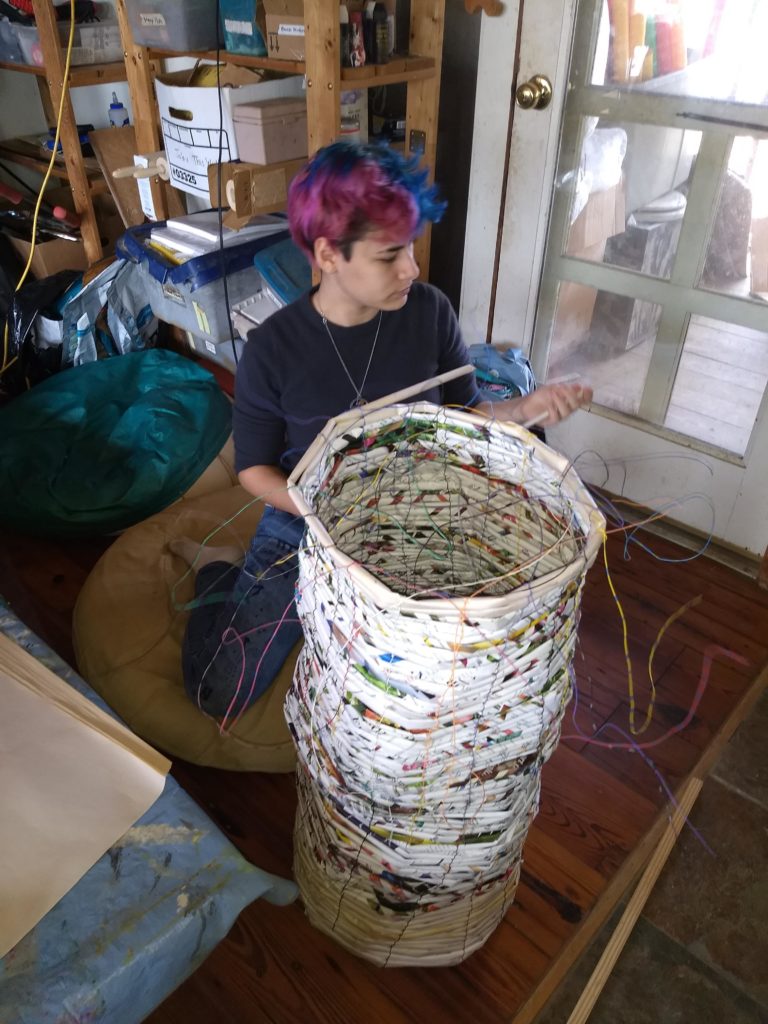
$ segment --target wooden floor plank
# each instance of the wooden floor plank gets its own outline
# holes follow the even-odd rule
[[[591,571],[585,592],[574,670],[580,698],[575,718],[584,737],[574,730],[572,708],[566,712],[563,733],[577,738],[561,744],[543,772],[541,810],[529,834],[517,900],[485,947],[456,969],[381,970],[357,958],[311,928],[299,904],[280,908],[258,901],[244,910],[230,934],[198,971],[149,1018],[149,1024],[315,1024],[341,1024],[373,1019],[383,1024],[470,1019],[475,1024],[528,1023],[643,864],[664,821],[665,807],[657,778],[638,754],[603,750],[588,741],[605,722],[628,728],[628,689],[621,624],[600,564]],[[709,684],[689,728],[648,753],[673,784],[707,764],[753,698],[751,685],[768,654],[768,593],[726,568],[705,559],[683,565],[667,565],[633,547],[631,562],[624,561],[622,537],[609,540],[609,565],[627,617],[639,709],[643,713],[650,693],[646,665],[650,648],[669,613],[700,592],[703,601],[668,631],[654,660],[657,702],[653,723],[641,741],[653,740],[685,718],[701,677],[703,653],[714,643],[733,648],[751,660],[750,668],[725,659],[712,663]],[[285,876],[291,872],[293,818],[296,804],[294,777],[218,771],[176,761],[173,774],[251,861]],[[69,635],[71,609],[85,577],[108,540],[69,545],[5,535],[0,541],[2,592],[26,622],[66,657],[72,657]],[[662,557],[680,557],[681,551],[665,539],[645,537]]]

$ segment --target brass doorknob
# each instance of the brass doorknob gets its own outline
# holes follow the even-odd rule
[[[517,104],[524,109],[534,109],[543,110],[550,104],[553,93],[551,81],[545,75],[534,75],[530,80],[517,87],[516,94]]]

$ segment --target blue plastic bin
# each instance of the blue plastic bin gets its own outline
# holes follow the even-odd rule
[[[226,272],[229,307],[252,295],[259,287],[259,275],[254,266],[254,257],[261,250],[289,237],[287,230],[277,223],[274,233],[246,240],[242,243],[215,250],[177,265],[149,246],[151,230],[160,225],[148,224],[131,228],[119,239],[116,249],[118,255],[140,267],[153,314],[159,319],[178,326],[210,343],[210,352],[215,344],[230,340],[230,324],[222,277]]]
[[[267,56],[267,48],[261,31],[256,21],[256,14],[259,0],[220,0],[220,14],[225,48],[229,52],[254,56]]]
[[[308,259],[291,239],[274,242],[271,246],[258,251],[254,257],[254,265],[261,275],[263,287],[267,287],[284,305],[288,305],[310,289],[312,284],[312,270]]]

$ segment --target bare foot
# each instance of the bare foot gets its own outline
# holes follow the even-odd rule
[[[170,550],[181,558],[196,571],[213,562],[222,561],[238,566],[244,560],[244,551],[236,546],[203,546],[198,542],[188,538],[178,538],[170,542],[168,546]]]

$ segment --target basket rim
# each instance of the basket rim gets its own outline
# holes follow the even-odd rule
[[[518,423],[497,420],[479,413],[423,402],[393,404],[372,408],[364,406],[344,412],[326,423],[288,477],[287,486],[288,492],[311,529],[324,553],[337,568],[348,571],[359,589],[380,608],[461,619],[466,616],[496,617],[522,608],[556,586],[562,588],[591,567],[602,543],[605,530],[605,519],[570,462]],[[333,442],[356,426],[369,428],[387,420],[416,418],[427,415],[436,418],[441,416],[441,424],[490,428],[512,436],[532,447],[538,457],[561,478],[563,486],[585,511],[589,527],[583,552],[567,565],[519,586],[500,596],[422,598],[403,595],[391,590],[356,560],[338,548],[321,520],[304,496],[301,483],[326,454]]]

